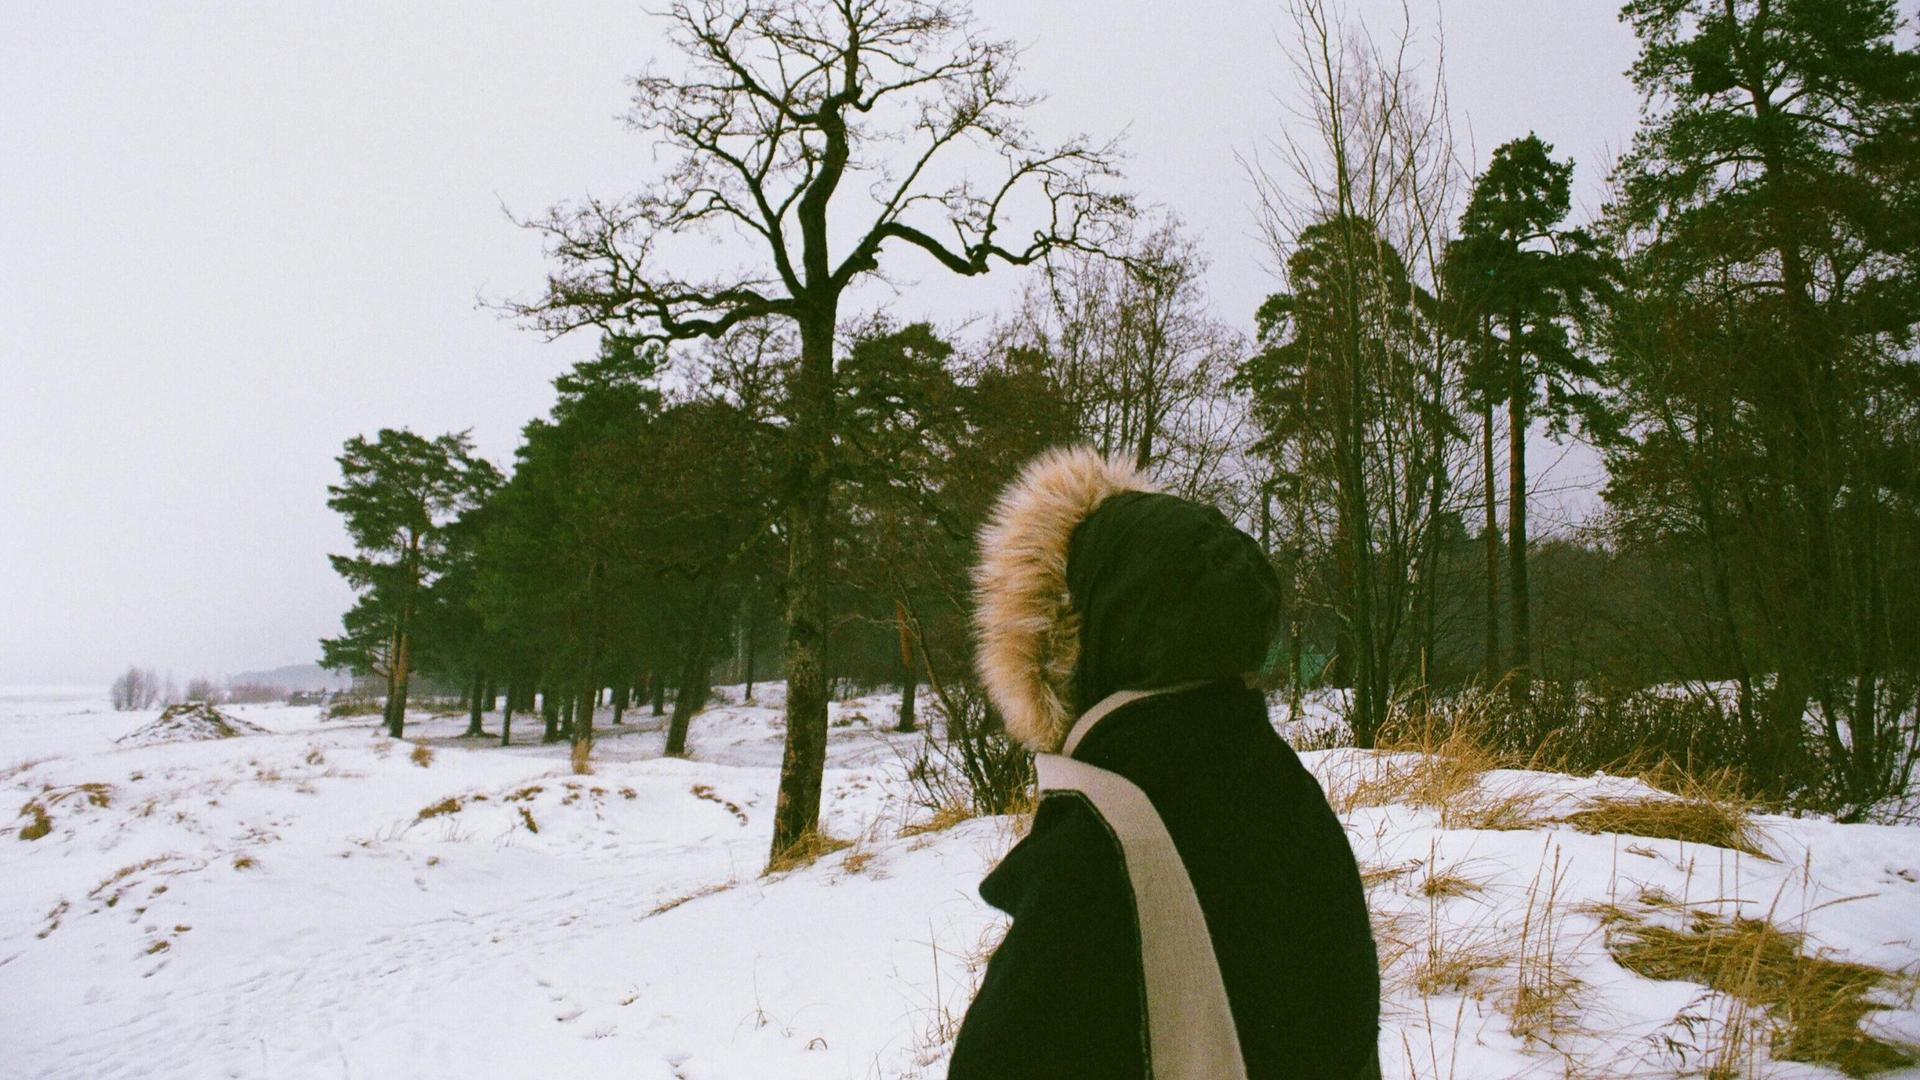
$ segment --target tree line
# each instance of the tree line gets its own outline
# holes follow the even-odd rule
[[[1246,162],[1281,287],[1253,315],[1250,337],[1214,314],[1204,290],[1205,258],[1174,214],[1123,194],[1114,147],[1085,139],[1046,143],[1027,129],[1012,45],[985,36],[962,7],[910,0],[752,5],[706,0],[667,10],[682,68],[636,78],[631,123],[652,137],[667,169],[630,198],[567,203],[526,224],[546,237],[553,270],[545,292],[508,309],[547,334],[596,333],[599,354],[558,379],[553,413],[528,425],[509,473],[478,459],[464,434],[350,439],[333,496],[358,549],[335,564],[360,593],[326,662],[386,678],[388,729],[401,733],[410,673],[425,670],[467,688],[475,712],[503,693],[506,717],[539,708],[545,737],[591,743],[591,704],[610,693],[617,721],[639,699],[668,717],[668,752],[679,753],[723,653],[786,679],[786,743],[774,853],[816,829],[831,683],[900,684],[903,727],[924,683],[951,716],[966,713],[970,540],[994,491],[1035,451],[1077,440],[1152,468],[1172,491],[1218,503],[1266,545],[1291,595],[1267,676],[1279,687],[1344,686],[1353,739],[1368,746],[1405,702],[1471,685],[1498,689],[1516,715],[1536,711],[1536,683],[1716,681],[1755,789],[1784,793],[1817,773],[1828,803],[1857,809],[1906,783],[1914,763],[1920,663],[1920,396],[1920,65],[1890,0],[1632,1],[1621,10],[1641,44],[1631,76],[1646,106],[1595,220],[1572,217],[1573,164],[1532,134],[1500,145],[1476,175],[1460,163],[1441,72],[1413,65],[1407,44],[1355,34],[1325,0],[1290,5],[1298,119]],[[851,309],[853,288],[895,266],[961,276],[1032,265],[1021,300],[983,330],[954,331]],[[1544,537],[1530,520],[1530,434],[1588,440],[1605,463],[1604,514]],[[737,275],[691,276],[684,241],[700,235],[736,256]]]

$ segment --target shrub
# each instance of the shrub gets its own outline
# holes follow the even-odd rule
[[[377,698],[341,696],[335,699],[327,706],[325,715],[331,719],[345,718],[369,715],[378,715],[384,713],[384,703]]]
[[[1600,772],[1637,776],[1682,794],[1701,785],[1757,801],[1820,810],[1839,810],[1850,804],[1844,787],[1833,780],[1841,772],[1809,727],[1797,741],[1759,745],[1743,724],[1735,706],[1717,694],[1654,688],[1626,691],[1603,684],[1572,685],[1537,680],[1525,705],[1517,705],[1504,688],[1468,688],[1443,696],[1408,698],[1391,716],[1380,737],[1381,745],[1399,745],[1462,732],[1504,763],[1579,775]]]
[[[915,804],[951,821],[967,816],[1015,813],[1032,807],[1033,770],[1031,754],[1009,738],[981,688],[967,681],[938,688],[932,708],[938,723],[929,727],[917,755],[909,762],[907,773]],[[936,728],[945,734],[937,739]]]

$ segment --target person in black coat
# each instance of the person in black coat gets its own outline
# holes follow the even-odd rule
[[[1280,1078],[1377,1078],[1378,966],[1358,870],[1343,830],[1319,786],[1271,726],[1263,699],[1244,679],[1263,665],[1277,620],[1279,585],[1263,551],[1214,509],[1160,493],[1129,467],[1077,448],[1036,459],[1004,494],[982,536],[976,583],[977,666],[1011,736],[1037,753],[1043,791],[1030,832],[982,882],[981,896],[1013,919],[956,1037],[949,1080]]]

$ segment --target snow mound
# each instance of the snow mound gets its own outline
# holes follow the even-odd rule
[[[116,740],[118,744],[128,746],[149,746],[170,743],[212,740],[267,733],[266,729],[229,715],[204,702],[170,705],[155,719]]]

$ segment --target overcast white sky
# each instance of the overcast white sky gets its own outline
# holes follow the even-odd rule
[[[587,191],[618,194],[649,168],[649,146],[620,126],[625,76],[662,51],[659,27],[637,3],[11,3],[0,4],[0,598],[0,683],[102,683],[129,662],[215,674],[310,660],[350,599],[324,558],[346,541],[323,498],[343,439],[389,425],[432,433],[471,427],[482,452],[507,464],[523,423],[550,405],[549,379],[593,348],[586,338],[549,344],[475,306],[475,297],[529,293],[544,273],[538,242],[503,219],[501,204],[526,212]],[[1132,189],[1181,213],[1213,258],[1211,287],[1221,314],[1242,325],[1272,286],[1251,233],[1250,191],[1233,158],[1277,131],[1291,81],[1274,35],[1283,15],[1277,3],[979,0],[981,23],[1026,45],[1027,84],[1050,95],[1035,121],[1044,132],[1127,133]],[[1479,156],[1532,128],[1579,162],[1579,197],[1592,209],[1602,173],[1632,132],[1638,102],[1623,74],[1634,47],[1610,0],[1473,0],[1442,6],[1455,115]],[[992,308],[1016,280],[963,287],[929,272],[895,310],[950,319]],[[1397,4],[1358,2],[1352,7],[1381,31],[1397,24]],[[1416,2],[1416,20],[1431,34],[1435,9]]]

